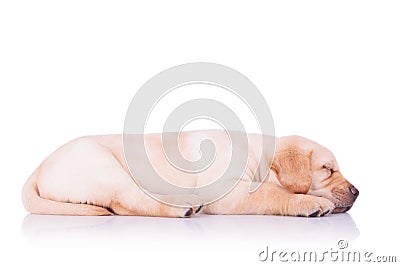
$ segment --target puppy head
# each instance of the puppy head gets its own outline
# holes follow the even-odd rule
[[[282,186],[293,193],[308,194],[326,198],[335,204],[335,208],[332,213],[346,212],[351,208],[359,193],[357,189],[343,177],[340,171],[336,159],[330,150],[308,139],[296,136],[281,137],[277,140],[276,153],[273,161],[272,168]]]

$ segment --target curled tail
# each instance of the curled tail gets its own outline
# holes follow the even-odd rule
[[[110,215],[113,214],[105,208],[97,206],[86,204],[79,204],[62,202],[46,199],[40,197],[37,185],[37,180],[39,173],[39,169],[36,169],[32,175],[28,179],[23,188],[22,193],[22,200],[25,208],[28,212],[36,214],[63,215],[78,215],[89,216]]]

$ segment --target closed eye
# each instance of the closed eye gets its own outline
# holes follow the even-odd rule
[[[327,169],[328,173],[329,171],[329,176],[331,176],[333,171],[331,170],[333,169]]]
[[[329,165],[331,164],[325,164],[324,163],[323,168],[329,172],[329,177],[332,175],[333,171],[331,166]]]

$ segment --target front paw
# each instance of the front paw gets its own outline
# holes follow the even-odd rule
[[[321,217],[332,212],[335,207],[333,203],[326,198],[306,195],[299,195],[292,203],[292,213],[294,216],[311,217]]]

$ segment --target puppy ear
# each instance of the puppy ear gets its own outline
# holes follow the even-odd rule
[[[293,193],[297,193],[306,194],[309,190],[311,185],[312,179],[312,168],[311,161],[312,151],[308,152],[302,151],[296,147],[292,146],[276,152],[272,165],[272,168],[275,172],[280,183],[288,190]]]

